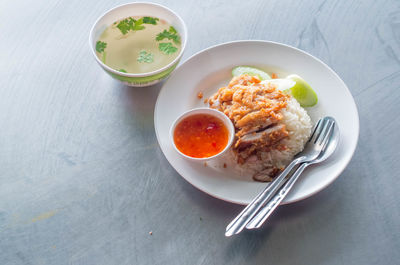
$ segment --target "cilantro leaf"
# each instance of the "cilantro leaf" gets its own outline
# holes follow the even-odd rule
[[[156,40],[156,41],[160,41],[166,38],[168,38],[169,34],[169,32],[165,30],[164,31],[158,34],[157,33]]]
[[[135,21],[134,26],[133,24],[132,30],[142,30],[146,28],[142,25],[143,23],[143,18],[138,19],[140,20]]]
[[[106,51],[103,52],[102,61],[104,63],[106,63]]]
[[[143,18],[138,19],[136,22],[135,20],[135,25],[139,25],[143,24]]]
[[[118,23],[117,28],[120,30],[123,35],[127,34],[130,29],[131,29],[130,20],[126,19],[125,19],[123,20],[122,20]]]
[[[136,20],[131,17],[128,18],[128,23],[131,29],[133,29],[134,25],[136,22]]]
[[[137,30],[136,31],[145,29],[145,27],[141,25],[135,25],[133,28],[133,30]]]
[[[104,50],[107,46],[107,43],[101,41],[97,41],[96,46],[96,51],[100,53],[104,52]]]
[[[151,24],[156,25],[158,20],[159,20],[158,18],[148,17],[143,17],[143,23],[146,24]]]
[[[143,62],[146,63],[152,63],[154,60],[154,55],[145,51],[146,50],[143,50],[139,52],[139,57],[138,55],[137,61],[141,63]]]
[[[126,73],[128,72],[124,69],[119,69],[118,71],[121,72]]]
[[[121,32],[124,35],[128,33],[130,31],[136,31],[145,29],[145,27],[141,24],[151,24],[156,25],[158,20],[160,20],[158,18],[148,17],[143,17],[137,20],[136,20],[131,17],[130,17],[120,21],[117,26],[117,27]]]
[[[172,40],[175,42],[173,43],[179,44],[180,42],[180,38],[176,31],[173,27],[170,27],[169,31],[165,30],[157,35],[156,37],[156,41],[160,41],[164,39]]]
[[[165,54],[169,55],[170,54],[174,53],[179,49],[175,47],[171,44],[173,43],[159,43],[159,50]]]
[[[176,29],[172,26],[170,26],[169,31],[169,32],[173,34],[177,34],[177,33]]]
[[[117,26],[117,27],[121,32],[123,35],[127,34],[130,30],[134,30],[135,25],[137,21],[131,17],[125,19],[120,21]]]

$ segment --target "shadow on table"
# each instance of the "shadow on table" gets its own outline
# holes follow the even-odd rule
[[[158,95],[163,84],[164,83],[159,83],[155,85],[147,87],[132,87],[126,86],[116,82],[115,86],[115,90],[118,91],[119,103],[124,110],[124,117],[127,126],[133,126],[132,130],[137,130],[141,131],[143,135],[154,134],[154,110]]]
[[[323,192],[311,198],[293,204],[280,206],[260,229],[252,230],[244,230],[239,234],[227,239],[229,242],[225,251],[226,260],[236,260],[244,257],[250,258],[256,256],[261,251],[276,250],[276,246],[271,245],[277,243],[270,240],[271,234],[278,226],[289,222],[293,223],[297,220],[304,220],[305,216],[317,209],[324,206],[324,202],[328,199],[328,194]],[[284,242],[286,252],[290,253],[293,248],[298,254],[300,246],[299,245],[299,240],[282,239],[280,243]],[[239,213],[242,208],[240,207],[232,217]],[[276,240],[276,235],[273,239]],[[231,221],[229,220],[227,224]]]
[[[222,200],[217,199],[195,188],[188,183],[181,181],[184,186],[182,190],[190,195],[188,198],[194,201],[193,203],[200,206],[208,211],[212,211],[214,215],[215,214],[223,218],[226,218],[226,222],[230,222],[245,206],[227,202]],[[329,198],[325,191],[321,191],[314,196],[298,202],[286,205],[280,206],[270,218],[269,217],[268,223],[271,225],[280,222],[280,219],[296,218],[300,218],[309,211],[317,207],[322,207],[325,200]]]
[[[147,87],[133,87],[125,86],[121,84],[118,84],[119,88],[121,92],[120,94],[121,100],[128,106],[130,110],[139,115],[145,115],[154,114],[154,109],[157,99],[159,93],[161,88],[164,83],[163,82]]]
[[[256,230],[244,230],[239,234],[226,239],[228,242],[225,252],[226,259],[231,261],[245,257],[254,257],[259,251],[268,249],[270,244],[274,244],[269,239],[271,234],[278,226],[288,222],[296,222],[296,220],[302,220],[313,211],[318,211],[319,207],[324,207],[324,205],[329,198],[329,192],[322,191],[312,197],[293,204],[285,205],[279,207],[264,226]],[[182,189],[190,194],[189,198],[196,204],[220,218],[225,220],[224,227],[221,227],[221,236],[225,230],[225,226],[242,210],[244,206],[234,204],[216,199],[192,187],[188,183],[184,183],[188,186]],[[293,248],[298,248],[298,240],[283,240],[288,243],[284,247],[289,251]]]

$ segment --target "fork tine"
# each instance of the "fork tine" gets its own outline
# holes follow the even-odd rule
[[[322,139],[322,144],[326,144],[333,133],[333,132],[335,129],[335,121],[331,121],[331,124],[330,124],[328,129],[325,135],[323,141]]]
[[[331,120],[328,128],[325,135],[324,136],[321,143],[322,149],[326,149],[325,148],[330,139],[332,134],[333,134],[335,125],[335,121]]]
[[[311,136],[310,135],[309,142],[315,142],[315,136],[316,138],[319,134],[321,129],[324,122],[324,118],[320,118],[315,126]]]
[[[331,120],[330,119],[328,123],[325,127],[323,131],[320,136],[319,136],[316,144],[322,148],[320,149],[324,149],[326,144],[328,141],[331,135],[332,130],[335,124],[335,122]]]
[[[311,134],[311,136],[310,136],[308,141],[310,142],[312,138],[313,138],[317,128],[318,128],[319,125],[321,121],[321,120],[320,118],[317,122],[317,123],[314,128]]]
[[[332,121],[328,119],[327,118],[325,123],[324,123],[322,128],[319,134],[320,135],[317,135],[315,140],[314,143],[315,144],[320,145],[322,141],[326,134],[328,128],[331,122]]]
[[[321,121],[319,128],[317,128],[317,129],[314,136],[312,140],[315,145],[317,143],[319,138],[320,138],[321,134],[322,134],[326,131],[324,131],[329,122],[329,118],[328,120],[325,116]]]

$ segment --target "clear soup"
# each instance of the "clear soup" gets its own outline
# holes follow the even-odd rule
[[[133,73],[145,73],[157,70],[169,64],[179,55],[181,48],[181,39],[179,34],[174,27],[164,20],[154,17],[140,17],[136,16],[126,18],[115,22],[104,31],[96,43],[96,54],[101,61],[108,66],[120,72]]]

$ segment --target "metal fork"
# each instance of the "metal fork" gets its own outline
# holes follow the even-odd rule
[[[266,206],[262,208],[252,220],[246,225],[246,229],[252,229],[259,228],[268,218],[272,213],[280,204],[290,191],[306,167],[312,164],[319,163],[323,161],[329,157],[333,153],[336,148],[337,144],[339,140],[339,134],[334,119],[330,125],[328,129],[327,133],[322,142],[323,150],[320,154],[316,159],[309,162],[302,163],[292,176],[291,175],[285,183],[266,205]]]
[[[296,157],[285,169],[282,173],[277,176],[274,181],[269,184],[262,192],[258,194],[226,228],[225,236],[229,236],[240,233],[261,208],[277,191],[282,184],[286,177],[296,165],[307,162],[309,162],[317,158],[321,152],[323,147],[321,144],[327,133],[328,128],[334,118],[328,117],[324,117],[318,121],[309,140],[306,145],[303,151],[299,154]]]

